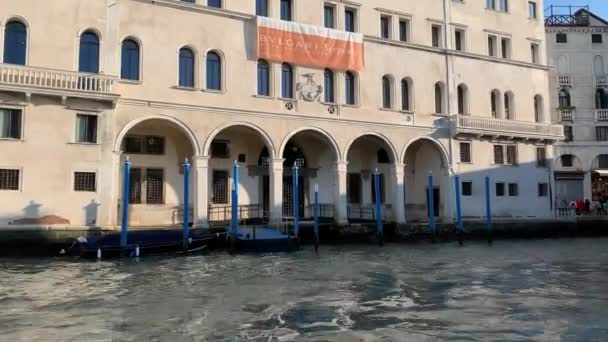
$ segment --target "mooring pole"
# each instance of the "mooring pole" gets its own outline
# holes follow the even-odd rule
[[[435,221],[434,200],[434,191],[432,171],[429,171],[428,180],[428,203],[430,226],[432,233],[432,241],[434,242],[437,234],[436,229]]]
[[[379,245],[382,246],[384,242],[383,230],[382,213],[381,201],[380,182],[380,174],[377,168],[376,168],[373,175],[375,200],[376,212],[377,233],[378,241]]]
[[[189,206],[189,182],[190,168],[191,166],[187,158],[186,158],[183,165],[184,183],[184,191],[183,196],[184,196],[183,200],[184,206],[183,212],[184,217],[183,222],[183,250],[187,252],[189,245],[189,239],[190,235],[189,228],[190,210]]]
[[[315,247],[315,251],[318,252],[319,246],[319,206],[318,195],[319,189],[318,184],[315,184],[314,193],[314,229]]]
[[[457,225],[456,223],[458,241],[461,246],[463,243],[463,238],[464,230],[462,218],[461,202],[460,179],[459,175],[455,175],[454,179],[455,193],[456,207]]]
[[[488,238],[488,243],[491,244],[492,242],[492,220],[491,211],[490,180],[489,176],[485,176],[485,189],[486,211],[486,227]]]
[[[129,216],[129,208],[130,186],[130,176],[131,164],[128,155],[124,163],[123,193],[122,204],[122,215],[121,234],[120,245],[123,256],[126,252],[128,228]]]
[[[239,167],[237,162],[235,161],[233,169],[233,180],[232,199],[231,222],[232,220],[231,229],[231,251],[234,252],[236,247],[236,241],[238,233],[238,194],[239,172]]]
[[[293,203],[294,225],[294,233],[296,241],[297,242],[299,238],[299,183],[299,169],[296,163],[294,162],[292,177],[293,177]]]

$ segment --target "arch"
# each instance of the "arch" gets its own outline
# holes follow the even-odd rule
[[[593,171],[593,170],[602,169],[608,169],[608,154],[598,154],[592,161],[589,169]]]
[[[401,110],[406,111],[413,112],[415,107],[415,101],[414,90],[413,79],[410,77],[404,77],[401,81],[401,98],[402,96],[401,102],[402,106]]]
[[[181,46],[178,51],[178,85],[181,87],[196,87],[196,53],[194,49],[190,46]]]
[[[276,155],[276,150],[272,141],[270,137],[263,129],[256,125],[248,122],[240,121],[230,122],[223,124],[215,129],[211,132],[206,140],[205,144],[202,151],[202,155],[206,157],[210,156],[211,145],[216,136],[224,130],[233,127],[238,127],[238,126],[250,128],[260,134],[269,150],[271,159],[274,159]]]
[[[490,92],[491,112],[491,116],[494,118],[501,118],[502,116],[502,98],[501,93],[498,89],[494,89]]]
[[[186,124],[179,120],[171,116],[165,115],[152,115],[141,118],[133,120],[126,124],[120,131],[116,138],[114,145],[114,151],[121,151],[121,145],[124,138],[132,128],[145,121],[154,120],[164,120],[173,123],[183,131],[189,139],[194,151],[195,156],[201,156],[200,146],[196,137],[194,133]]]
[[[598,76],[606,74],[605,73],[605,66],[603,56],[599,55],[595,55],[593,59],[593,64],[594,74]]]
[[[270,83],[271,85],[271,71],[270,64],[266,60],[262,59],[258,59],[257,64],[257,95],[262,96],[270,96],[271,90]]]
[[[516,111],[515,108],[515,104],[514,95],[512,91],[508,91],[504,93],[504,119],[509,120],[515,120]]]
[[[281,144],[278,155],[282,156],[286,147],[288,143],[293,137],[299,133],[307,131],[313,131],[318,133],[325,137],[329,142],[333,148],[335,153],[336,161],[340,161],[341,152],[338,144],[331,134],[324,130],[316,127],[310,126],[305,126],[292,131],[284,138]]]
[[[533,105],[534,106],[535,122],[539,123],[544,122],[544,101],[542,95],[538,94],[534,96]]]
[[[344,93],[345,99],[345,104],[350,105],[356,105],[358,100],[358,81],[357,74],[354,72],[349,70],[345,72],[345,85]]]
[[[448,152],[444,145],[439,141],[431,137],[420,137],[412,140],[406,144],[402,151],[400,160],[402,164],[406,164],[406,158],[408,150],[412,145],[418,142],[423,141],[428,141],[434,144],[439,151],[441,156],[442,163],[449,169],[452,167],[448,156]]]
[[[215,49],[206,50],[205,57],[206,83],[206,89],[218,91],[223,91],[225,88],[224,84],[225,80],[225,57],[223,53],[219,50]]]
[[[462,83],[458,85],[457,90],[457,104],[458,114],[465,115],[469,114],[469,92],[468,87],[466,84]]]
[[[571,108],[571,95],[568,89],[564,88],[562,88],[559,93],[559,108],[564,109]]]
[[[386,109],[390,109],[394,108],[394,77],[389,74],[385,74],[382,78],[381,96],[382,102],[382,108]]]
[[[608,93],[602,88],[597,88],[595,94],[595,108],[598,109],[608,109]]]
[[[446,111],[446,105],[445,86],[443,82],[439,81],[434,84],[434,110],[435,114],[444,114]]]
[[[97,73],[99,72],[100,56],[100,36],[95,29],[87,29],[79,35],[78,71],[82,72]]]
[[[335,103],[335,75],[333,71],[327,68],[324,71],[324,99],[325,103]]]
[[[343,157],[342,161],[347,162],[348,160],[348,154],[352,146],[355,142],[361,138],[368,136],[379,138],[390,150],[390,153],[394,162],[396,162],[401,159],[399,159],[397,154],[396,149],[390,140],[385,136],[379,133],[375,132],[369,132],[359,135],[348,143],[343,151]]]
[[[4,26],[3,39],[3,63],[10,64],[25,65],[28,63],[29,31],[29,26],[23,17],[13,16],[7,20]]]
[[[132,36],[128,36],[121,41],[121,79],[137,81],[141,80],[141,68],[142,46],[140,40]]]
[[[582,164],[580,160],[575,154],[566,153],[561,155],[560,155],[558,160],[559,162],[559,166],[562,168],[573,168],[582,167]],[[563,162],[565,158],[571,158],[572,164],[571,166],[565,166],[564,167]]]

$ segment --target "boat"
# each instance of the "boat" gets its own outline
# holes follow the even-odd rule
[[[234,244],[230,249],[242,252],[267,253],[274,252],[289,252],[299,249],[299,244],[298,239],[288,232],[282,232],[278,229],[261,226],[245,226],[239,225],[236,234]],[[226,230],[227,237],[232,238],[231,227],[227,225]]]

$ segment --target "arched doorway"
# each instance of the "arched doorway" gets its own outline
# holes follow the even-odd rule
[[[439,142],[429,139],[423,138],[414,141],[407,146],[404,154],[405,170],[405,198],[406,216],[409,222],[427,222],[429,219],[430,210],[430,205],[433,205],[434,213],[437,218],[441,218],[447,216],[447,201],[449,192],[449,173],[446,156]],[[433,174],[433,203],[430,203],[428,192],[428,178],[429,174]]]
[[[608,200],[608,154],[602,154],[595,158],[592,164],[592,173],[591,177],[592,185],[592,200],[597,201],[604,201]]]

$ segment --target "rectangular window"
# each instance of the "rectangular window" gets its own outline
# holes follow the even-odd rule
[[[281,20],[290,21],[292,21],[292,4],[291,0],[281,0],[280,3],[280,16]]]
[[[547,197],[548,195],[548,184],[546,183],[538,183],[538,197]]]
[[[502,38],[501,41],[501,48],[502,58],[507,59],[509,59],[511,54],[510,51],[510,39],[506,38]]]
[[[566,44],[568,42],[567,35],[566,33],[557,33],[556,36],[556,43],[561,44]]]
[[[385,202],[385,182],[384,175],[380,173],[379,177],[379,181],[380,203],[384,204]],[[374,175],[371,175],[370,179],[371,179],[372,202],[374,205],[376,202],[375,183],[374,179]]]
[[[515,145],[508,145],[507,147],[506,145],[507,157],[507,164],[510,165],[517,165],[518,163],[517,146]]]
[[[435,47],[440,47],[441,45],[441,27],[437,25],[432,25],[432,46]]]
[[[486,0],[486,9],[492,9],[492,10],[496,9],[496,0]]]
[[[463,163],[471,163],[471,143],[466,142],[462,142],[459,144],[460,148],[460,162]]]
[[[350,32],[356,32],[356,10],[351,8],[346,8],[345,11],[345,31]]]
[[[606,155],[600,155],[599,157],[598,155],[597,166],[598,168],[603,169],[607,169],[608,167],[608,156]]]
[[[499,0],[500,2],[500,11],[503,12],[508,12],[509,10],[509,1],[507,0]]]
[[[536,19],[537,17],[537,10],[536,3],[532,1],[529,1],[528,4],[528,12],[529,18]]]
[[[382,14],[380,23],[381,27],[381,38],[390,39],[391,37],[391,19],[389,16],[383,15]]]
[[[505,196],[505,183],[496,183],[495,185],[495,189],[496,195],[497,197],[501,197]]]
[[[230,154],[228,142],[226,141],[218,140],[214,140],[211,144],[211,157],[214,158],[222,159],[226,159],[230,158]]]
[[[597,127],[596,128],[596,141],[608,141],[608,126],[599,126]]]
[[[573,155],[562,155],[560,159],[561,159],[562,168],[563,167],[573,167]]]
[[[362,183],[361,179],[361,175],[356,173],[347,173],[348,191],[348,203],[353,204],[361,204],[361,192],[362,188],[361,187]]]
[[[331,5],[326,4],[324,7],[324,27],[334,29],[335,27],[335,7]]]
[[[532,43],[531,46],[531,62],[538,65],[540,57],[539,56],[539,45],[535,43]]]
[[[472,189],[473,183],[470,181],[465,181],[467,182],[462,182],[462,196],[472,196]]]
[[[268,15],[268,0],[256,0],[256,15],[259,16],[267,17]]]
[[[20,170],[16,169],[0,169],[0,190],[19,190],[20,180]]]
[[[21,139],[22,111],[17,109],[12,109],[0,108],[0,138],[9,139]]]
[[[538,147],[536,150],[537,167],[545,167],[547,166],[546,153],[546,149],[543,147]]]
[[[603,38],[602,34],[592,34],[592,43],[595,44],[602,44],[603,42]]]
[[[146,204],[164,204],[164,169],[146,169]]]
[[[407,19],[400,19],[399,24],[399,37],[400,41],[406,42],[410,39],[408,39],[409,31],[409,20]]]
[[[74,191],[79,192],[96,192],[96,172],[74,172]]]
[[[494,164],[499,165],[505,164],[504,163],[504,153],[503,146],[501,145],[494,145]]]
[[[573,127],[571,126],[564,126],[565,143],[566,142],[572,142],[574,138],[573,133]]]
[[[224,170],[213,170],[213,196],[212,201],[216,204],[229,204],[228,177],[228,172]]]
[[[519,195],[518,188],[518,184],[516,183],[509,183],[508,186],[508,195],[511,197],[515,197]]]
[[[130,191],[129,196],[129,204],[142,204],[142,197],[143,175],[143,170],[140,168],[132,168],[130,171],[130,182],[129,187]]]
[[[464,51],[465,39],[465,34],[464,30],[458,29],[456,30],[455,31],[455,50],[460,51]]]
[[[154,136],[129,136],[125,138],[124,149],[125,153],[136,154],[145,154],[160,155],[164,154],[164,147],[165,141],[164,137]]]
[[[208,6],[211,7],[222,8],[222,0],[208,0]]]
[[[493,35],[489,35],[488,38],[488,55],[492,57],[495,57],[496,55],[496,45],[497,37]]]
[[[97,126],[98,116],[94,115],[77,114],[76,137],[76,142],[81,143],[97,143]]]

